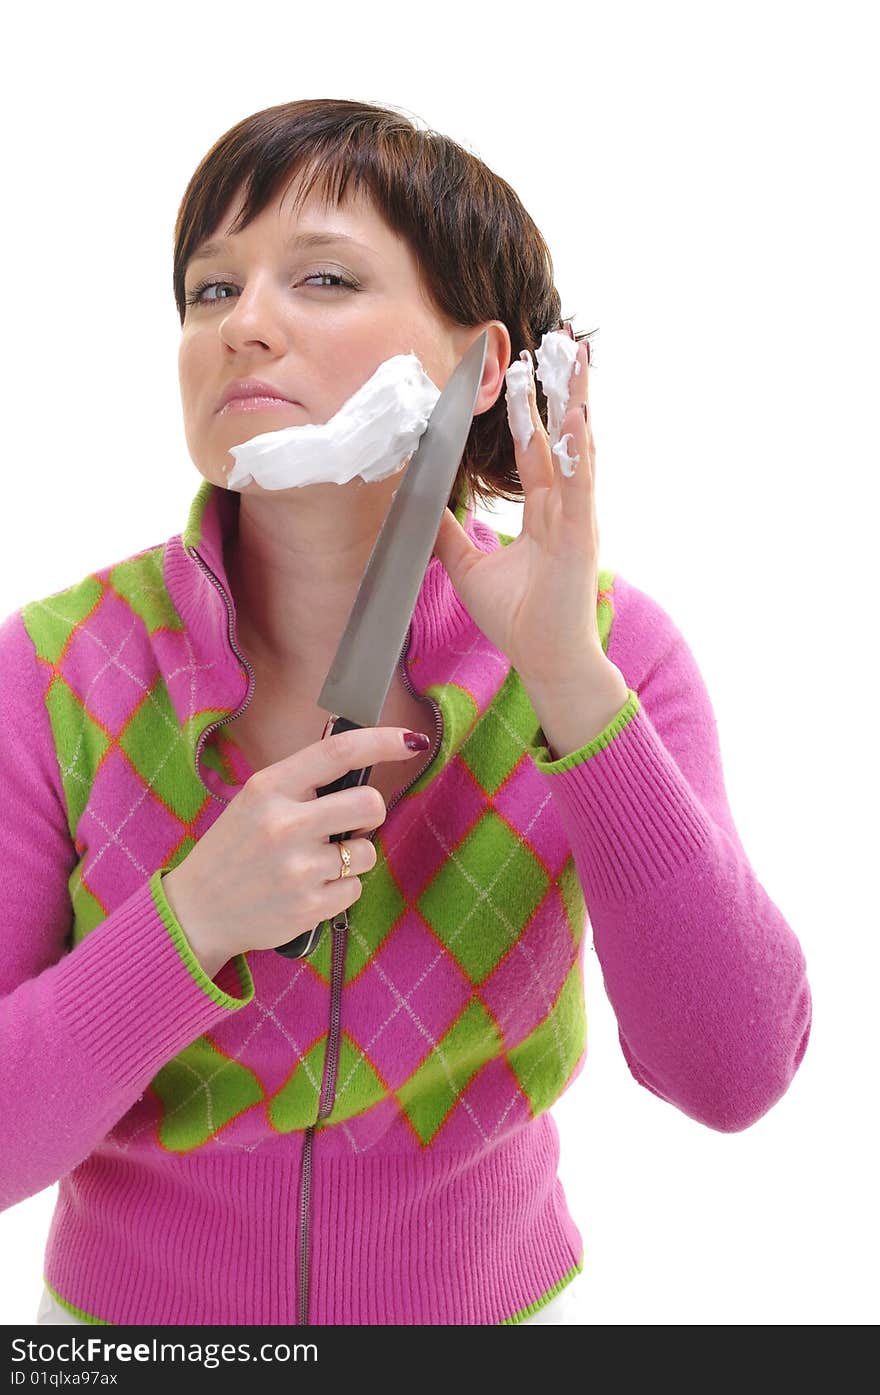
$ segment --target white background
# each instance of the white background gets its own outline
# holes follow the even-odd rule
[[[562,1181],[586,1246],[581,1319],[588,1324],[858,1324],[876,1321],[876,841],[876,571],[869,566],[876,516],[878,368],[877,53],[869,4],[564,3],[513,13],[503,6],[323,5],[213,3],[130,12],[97,5],[49,6],[6,23],[9,57],[0,99],[3,125],[3,538],[0,615],[180,531],[200,479],[185,447],[177,380],[178,321],[172,295],[172,229],[187,180],[211,143],[248,113],[303,96],[349,97],[391,105],[462,142],[514,186],[551,246],[564,312],[601,329],[591,381],[602,563],[650,594],[672,615],[694,652],[715,705],[730,806],[754,870],[804,946],[815,1004],[811,1045],[787,1096],[750,1130],[727,1136],[702,1127],[635,1084],[622,1057],[595,953],[587,951],[588,1065],[554,1111],[562,1136]],[[55,1186],[0,1214],[0,1323],[34,1321]],[[517,533],[520,512],[511,508],[489,521]]]

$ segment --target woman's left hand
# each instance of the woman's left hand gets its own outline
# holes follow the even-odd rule
[[[543,689],[574,684],[588,672],[612,667],[602,649],[597,620],[599,539],[594,496],[594,447],[588,403],[588,347],[583,340],[576,351],[581,373],[572,364],[569,401],[559,435],[571,434],[569,453],[580,457],[572,476],[564,476],[537,409],[533,375],[529,402],[534,431],[525,451],[515,447],[515,459],[525,498],[521,533],[509,544],[489,553],[479,551],[448,507],[445,511],[433,551],[442,562],[463,605],[492,644],[506,654],[528,689],[530,683]]]

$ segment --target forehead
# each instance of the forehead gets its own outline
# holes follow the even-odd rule
[[[300,175],[292,180],[266,204],[244,229],[233,231],[244,206],[244,187],[240,188],[231,200],[215,231],[194,249],[190,260],[219,254],[253,231],[280,236],[290,243],[298,243],[306,248],[323,245],[318,238],[338,237],[341,243],[352,241],[369,250],[386,255],[409,250],[387,223],[367,190],[348,186],[341,200],[337,202],[317,184],[303,196],[304,177]]]

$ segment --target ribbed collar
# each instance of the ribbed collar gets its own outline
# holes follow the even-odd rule
[[[230,672],[242,673],[228,639],[235,636],[235,604],[227,574],[224,550],[237,533],[240,494],[204,480],[194,497],[183,533],[170,539],[165,548],[164,575],[171,599],[190,636],[195,662],[215,665],[231,662]],[[440,558],[430,558],[413,614],[408,655],[409,662],[455,642],[474,624],[458,597]],[[454,509],[456,517],[479,550],[492,552],[501,545],[497,533],[478,518],[470,496]],[[217,581],[211,581],[198,559],[208,567]]]

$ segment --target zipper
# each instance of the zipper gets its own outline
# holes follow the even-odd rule
[[[349,924],[347,910],[343,909],[331,920],[332,934],[331,994],[328,1040],[317,1119],[305,1129],[301,1167],[300,1245],[299,1267],[300,1277],[299,1325],[308,1325],[310,1233],[310,1213],[313,1139],[317,1125],[332,1112],[336,1094],[341,1033],[341,998]],[[234,712],[210,724],[202,733],[197,744],[195,762],[200,781],[211,796],[226,806],[230,801],[208,788],[201,776],[199,765],[202,748],[212,732],[240,715],[251,702],[255,687],[255,675],[250,663],[234,642],[234,620],[232,604],[221,582],[195,549],[186,549],[219,592],[227,610],[228,635],[230,647],[249,674],[249,685],[243,704]],[[405,664],[411,641],[412,625],[410,621],[397,667],[411,696],[430,703],[434,715],[436,738],[428,765],[395,795],[387,807],[386,814],[404,797],[434,760],[442,740],[442,715],[438,703],[417,693],[410,680]],[[369,835],[371,842],[376,838],[377,828]]]
[[[201,781],[199,766],[202,749],[212,732],[241,715],[250,704],[255,688],[255,675],[252,667],[246,657],[236,646],[234,640],[234,621],[233,610],[226,592],[218,578],[195,549],[186,549],[209,578],[223,599],[227,612],[228,635],[230,647],[248,673],[248,690],[243,703],[237,710],[208,725],[200,735],[197,745],[195,758],[196,770]],[[412,626],[410,621],[405,641],[397,666],[408,692],[420,701],[430,703],[434,717],[436,737],[430,760],[424,769],[428,768],[435,758],[442,739],[442,715],[435,699],[421,697],[410,681],[405,662],[410,647]],[[397,792],[387,807],[386,814],[405,796],[421,776],[413,777],[407,785]],[[205,785],[207,792],[219,802],[226,804],[230,803],[224,796],[217,794]],[[378,830],[373,830],[369,837],[372,842]]]
[[[301,1174],[301,1213],[299,1266],[300,1278],[299,1325],[308,1325],[310,1234],[310,1212],[313,1139],[317,1125],[331,1113],[335,1102],[341,1033],[341,998],[349,923],[347,909],[343,910],[332,919],[332,949],[330,1023],[317,1120],[306,1129],[303,1147]],[[411,641],[411,621],[398,664],[398,669],[410,694],[419,700],[430,702],[434,714],[436,737],[430,760],[421,773],[434,761],[442,739],[442,715],[436,700],[426,699],[416,692],[409,678],[405,662]],[[393,797],[387,808],[389,812],[406,794],[422,775],[417,775]],[[378,830],[373,830],[369,837],[373,841]]]
[[[300,1273],[299,1324],[308,1325],[310,1235],[310,1210],[313,1138],[317,1125],[330,1114],[335,1099],[340,1041],[341,1009],[341,991],[349,924],[347,910],[343,909],[332,920],[331,1014],[318,1114],[315,1123],[308,1127],[304,1137],[301,1178]]]
[[[431,705],[434,717],[436,737],[429,761],[420,774],[413,777],[410,782],[395,794],[387,808],[386,813],[390,811],[409,791],[425,771],[433,764],[442,740],[442,715],[438,703],[432,698],[425,698],[416,691],[411,682],[406,667],[406,659],[410,647],[412,626],[411,621],[407,631],[406,639],[398,663],[398,669],[410,694],[422,702],[427,701]],[[373,830],[369,840],[373,841],[378,830]]]
[[[236,718],[244,712],[252,700],[255,687],[255,675],[253,669],[245,656],[236,646],[234,640],[234,623],[233,610],[224,587],[210,567],[206,564],[195,549],[187,549],[189,555],[195,559],[203,572],[207,575],[222,597],[227,610],[228,635],[230,647],[249,674],[249,684],[244,703],[234,712],[212,723],[202,732],[197,744],[195,759],[196,771],[207,792],[220,803],[228,805],[230,801],[209,788],[202,779],[200,771],[200,763],[201,751],[210,734],[221,726]]]

